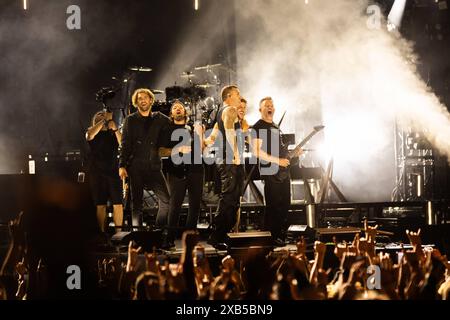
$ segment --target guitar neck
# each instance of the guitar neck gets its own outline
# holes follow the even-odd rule
[[[293,151],[297,150],[302,147],[307,143],[309,142],[309,140],[319,131],[314,130],[306,137],[291,151],[289,156],[288,158],[289,160],[292,159],[294,152]]]

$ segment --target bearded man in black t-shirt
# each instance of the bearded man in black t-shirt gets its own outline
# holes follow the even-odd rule
[[[201,198],[202,198],[204,170],[202,161],[203,129],[201,123],[194,123],[193,126],[187,124],[188,118],[186,108],[182,102],[177,100],[172,103],[170,114],[171,122],[164,134],[164,139],[166,146],[159,149],[160,157],[169,157],[167,164],[167,172],[170,197],[170,205],[168,221],[168,225],[170,229],[169,244],[173,244],[178,223],[179,215],[187,190],[189,206],[185,228],[191,230],[196,230],[200,209]]]

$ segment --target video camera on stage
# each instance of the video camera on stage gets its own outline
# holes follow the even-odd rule
[[[96,101],[101,102],[103,106],[103,110],[108,113],[112,112],[109,106],[107,106],[106,101],[111,99],[115,96],[117,89],[116,89],[112,87],[102,87],[96,94]]]

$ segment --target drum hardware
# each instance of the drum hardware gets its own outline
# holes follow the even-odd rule
[[[151,72],[152,70],[151,68],[139,66],[131,66],[133,67],[129,67],[129,70],[133,71],[142,72]]]
[[[184,72],[179,76],[183,78],[189,78],[187,79],[192,78],[197,76],[191,71],[186,71]]]
[[[208,65],[196,67],[193,69],[197,71],[200,70],[206,70],[208,71],[214,68],[217,68],[222,66],[222,64],[218,63],[219,64]]]
[[[208,83],[209,82],[204,82],[206,83],[194,85],[197,86],[195,87],[207,89],[210,88],[217,86],[216,85]]]

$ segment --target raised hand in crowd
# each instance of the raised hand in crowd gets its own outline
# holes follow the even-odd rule
[[[368,225],[368,222],[366,218],[364,221],[364,225],[365,237],[369,243],[375,243],[376,236],[378,228],[378,224],[373,227]]]
[[[319,270],[323,268],[324,257],[325,257],[326,246],[323,242],[316,241],[314,245],[315,257],[315,259],[313,265],[311,269],[310,278],[310,283],[314,285],[317,284],[317,274]]]
[[[348,246],[346,242],[340,243],[337,242],[336,237],[333,237],[333,241],[335,245],[334,253],[337,257],[340,261],[341,260],[344,254],[344,253],[348,251]]]
[[[197,288],[198,296],[203,297],[209,294],[209,289],[214,280],[214,277],[210,268],[208,260],[205,254],[205,249],[202,245],[197,245],[194,250],[194,256],[193,258],[194,264],[195,280]]]
[[[306,250],[307,244],[305,239],[302,235],[301,237],[297,243],[296,244],[296,250],[297,248],[296,254],[299,258],[306,259]]]
[[[25,233],[24,229],[23,216],[23,212],[20,212],[17,218],[14,219],[9,222],[9,230],[11,241],[7,252],[4,260],[0,270],[0,276],[5,274],[12,275],[14,272],[16,264],[20,261],[25,254],[26,246]]]
[[[128,251],[128,259],[126,267],[126,272],[129,272],[136,271],[137,267],[138,258],[138,254],[141,252],[142,248],[143,247],[134,248],[134,246],[135,246],[133,241],[131,241],[129,242]]]
[[[423,262],[425,258],[424,251],[423,253],[422,246],[421,233],[421,229],[419,228],[417,232],[406,230],[407,235],[411,245],[413,246],[413,250],[416,254],[420,261],[421,262]]]
[[[236,271],[235,264],[235,260],[229,255],[222,259],[222,265],[223,269],[227,271],[230,275],[230,280],[231,282],[238,290],[240,292],[244,291],[244,285],[240,274],[237,269]]]
[[[158,265],[158,258],[155,252],[151,253],[145,253],[146,263],[146,270],[153,273],[158,274],[159,270]]]
[[[25,262],[25,258],[24,257],[21,261],[16,264],[16,271],[18,275],[18,284],[17,291],[15,295],[17,300],[22,300],[26,299],[26,286],[25,275],[28,274],[28,269]]]

